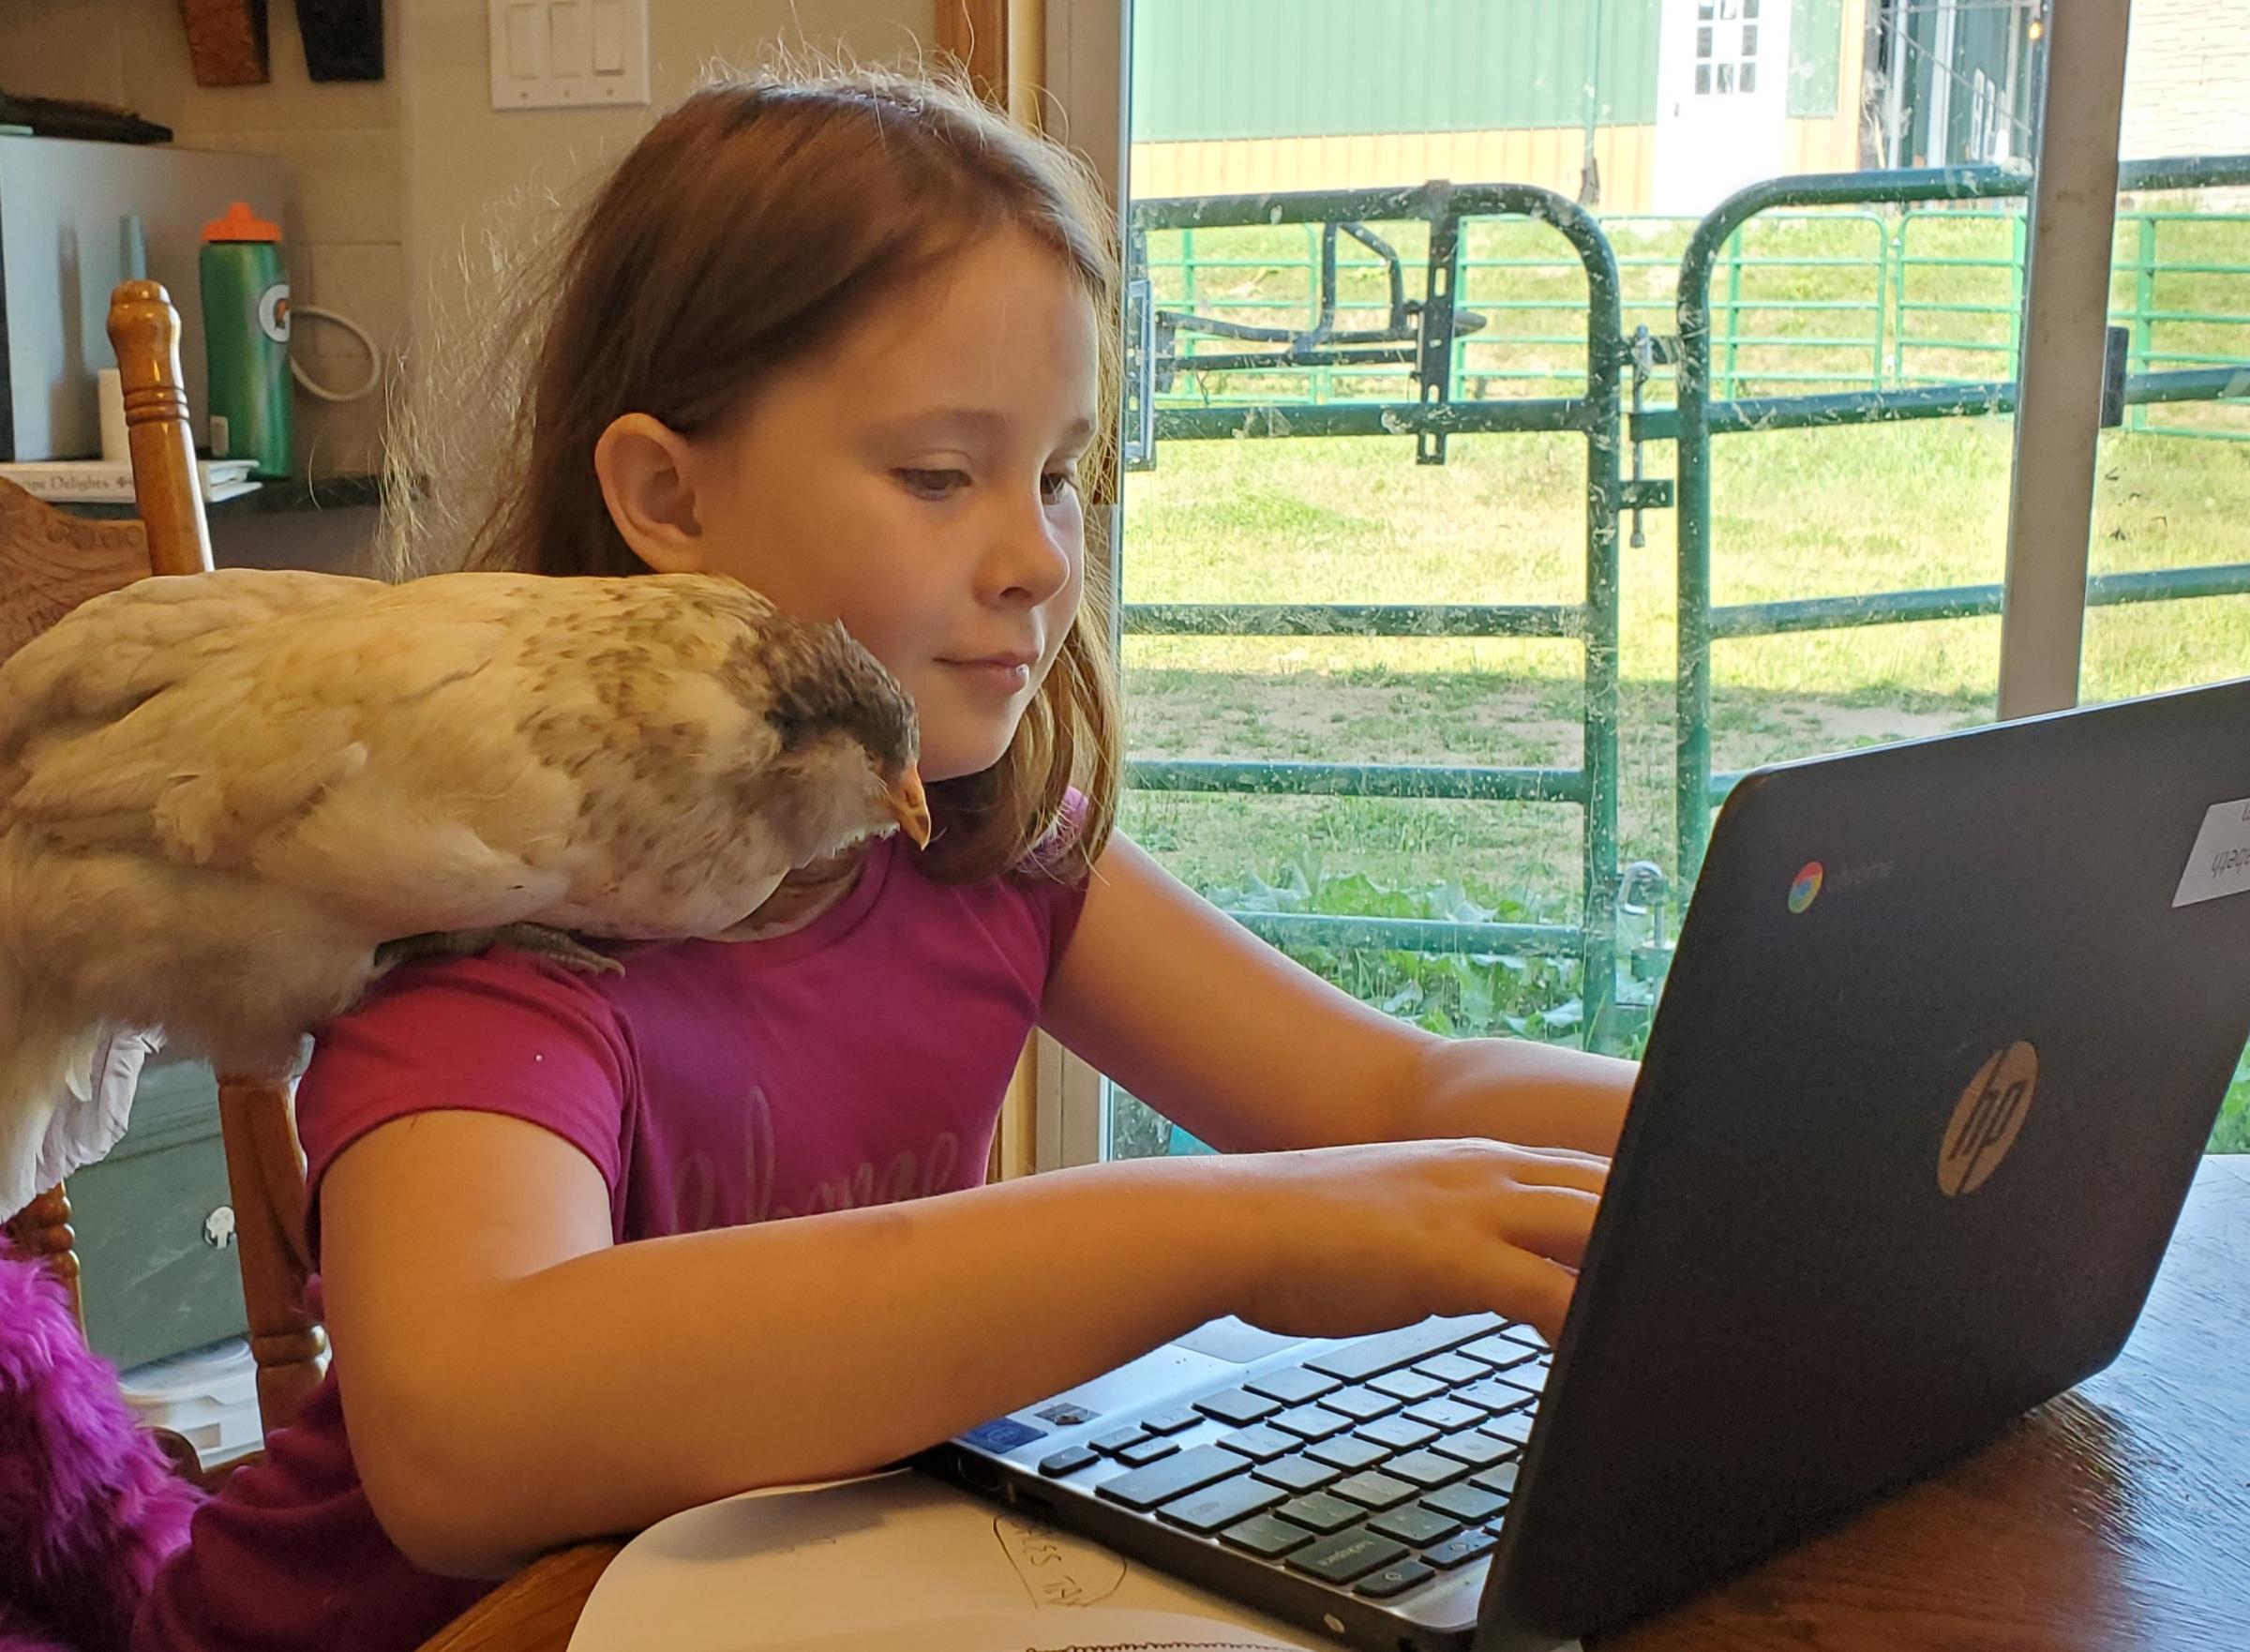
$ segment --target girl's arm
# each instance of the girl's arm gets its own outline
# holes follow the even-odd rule
[[[385,1124],[342,1152],[322,1184],[323,1295],[355,1461],[372,1505],[394,1543],[426,1570],[501,1577],[546,1547],[627,1529],[748,1488],[838,1478],[872,1470],[999,1414],[1071,1386],[1252,1299],[1255,1237],[1209,1176],[1181,1175],[1162,1163],[1104,1164],[962,1194],[612,1247],[608,1194],[596,1168],[558,1134],[504,1116],[445,1110]]]
[[[1532,1146],[1556,1146],[1606,1154],[1613,1149],[1635,1068],[1628,1061],[1516,1040],[1444,1040],[1368,1007],[1306,970],[1211,908],[1120,834],[1113,835],[1096,870],[1079,924],[1048,986],[1042,1020],[1053,1034],[1134,1095],[1222,1152],[1478,1134]]]
[[[443,1110],[373,1129],[337,1157],[321,1189],[324,1301],[354,1460],[375,1514],[407,1558],[432,1571],[499,1577],[538,1552],[593,1535],[631,1530],[697,1504],[754,1488],[863,1473],[1095,1375],[1204,1321],[1231,1312],[1284,1333],[1342,1337],[1485,1308],[1559,1329],[1603,1180],[1598,1161],[1465,1140],[1102,1164],[927,1199],[612,1246],[606,1183],[578,1149],[538,1126],[496,1115]]]

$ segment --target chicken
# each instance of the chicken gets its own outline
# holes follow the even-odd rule
[[[696,574],[594,579],[467,572],[397,584],[303,571],[234,570],[142,580],[84,604],[0,666],[0,1215],[112,1145],[123,1110],[91,1104],[109,1029],[150,1028],[227,1073],[285,1074],[306,1032],[349,1008],[383,969],[414,951],[472,951],[502,940],[551,950],[580,968],[617,967],[572,935],[624,939],[744,937],[786,874],[897,826],[924,845],[930,832],[912,704],[889,672],[838,626],[800,623],[737,582]]]

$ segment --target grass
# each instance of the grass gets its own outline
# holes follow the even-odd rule
[[[1446,467],[1416,466],[1406,439],[1171,442],[1127,485],[1123,593],[1128,602],[1579,602],[1584,587],[1583,444],[1571,436],[1455,438]],[[1126,638],[1128,739],[1134,756],[1571,766],[1580,762],[1582,654],[1575,644],[1533,640]],[[1724,437],[1716,444],[1714,595],[1720,604],[2001,581],[2008,508],[2012,422],[1982,419]],[[1309,860],[1407,891],[1453,881],[1484,906],[1523,905],[1568,921],[1581,894],[1581,813],[1571,806],[1141,793],[1130,795],[1124,824],[1189,881],[1215,894]],[[1971,619],[1720,643],[1711,731],[1720,770],[1981,723],[1993,714],[1999,622]],[[2113,429],[2102,437],[2091,566],[2100,573],[2250,561],[2250,446]],[[1622,545],[1621,858],[1672,864],[1674,518],[1649,513],[1643,546]],[[1499,263],[1556,255],[1552,234],[1524,224],[1471,226],[1462,300],[1490,320],[1465,353],[1470,394],[1558,394],[1564,381],[1502,375],[1582,372],[1582,278],[1573,266]],[[1744,395],[1869,383],[1877,292],[1868,266],[1810,262],[1745,268],[1743,332],[1792,342],[1740,347],[1733,357]],[[1910,376],[1996,376],[2005,358],[1961,346],[2005,339],[2013,283],[2006,270],[1929,261],[2006,256],[2011,226],[2000,216],[1934,215],[1908,228],[1910,301],[1985,305],[1984,312],[1908,310],[1903,359]],[[2250,672],[2250,596],[2092,609],[2087,620],[2082,694],[2116,698]],[[1245,266],[1198,275],[1197,308],[1231,296],[1235,319],[1307,325],[1301,231],[1199,232],[1197,256],[1228,248]],[[2162,257],[2239,268],[2158,277],[2155,308],[2250,314],[2250,221],[2160,224]],[[1685,228],[1617,229],[1632,322],[1669,331],[1669,282]],[[1862,256],[1877,225],[1862,220],[1755,225],[1752,253],[1814,261]],[[2241,323],[2157,322],[2145,341],[2158,353],[2250,355]],[[1182,378],[1179,395],[1304,399],[1306,375]],[[2250,408],[2152,409],[2155,419],[2250,432]],[[2217,1139],[2250,1151],[2250,1074],[2237,1082]],[[1336,375],[1323,394],[1399,397],[1397,378]],[[1414,225],[1383,227],[1405,258],[1412,295],[1422,241]],[[1379,296],[1376,273],[1346,268],[1346,299]],[[1181,298],[1179,272],[1158,268],[1160,300]],[[1672,474],[1670,447],[1651,445],[1646,473]]]
[[[1165,444],[1156,470],[1128,483],[1123,593],[1132,602],[1578,601],[1582,592],[1582,445],[1568,437],[1457,439],[1447,467],[1417,467],[1404,442],[1329,440]],[[1124,651],[1130,748],[1138,756],[1575,765],[1581,756],[1582,651],[1549,640],[1127,638]],[[1716,592],[1720,602],[1999,581],[2002,575],[2010,429],[2002,420],[1731,437],[1719,443],[1715,492]],[[1268,872],[1301,847],[1399,884],[1456,876],[1482,895],[1576,896],[1579,876],[1577,810],[1534,805],[1136,794],[1128,822],[1193,883],[1215,887],[1251,867]],[[1713,738],[1721,770],[1988,720],[1997,682],[1998,621],[1971,619],[1721,643],[1717,655]],[[2092,565],[2102,571],[2250,560],[2250,452],[2221,444],[2113,432],[2106,437]],[[1644,547],[1622,548],[1622,841],[1626,856],[1672,863],[1673,521],[1652,512]],[[2250,669],[2250,596],[2096,609],[2088,618],[2086,696],[2108,699]]]

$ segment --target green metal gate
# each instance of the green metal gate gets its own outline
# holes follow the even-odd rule
[[[1683,258],[1677,290],[1677,367],[1674,408],[1635,413],[1633,441],[1675,440],[1678,511],[1678,653],[1675,705],[1677,880],[1691,886],[1707,845],[1711,812],[1735,776],[1713,774],[1711,757],[1711,650],[1714,639],[1999,613],[2002,588],[1989,585],[1719,607],[1711,603],[1711,439],[1720,434],[2012,412],[2017,386],[2005,380],[1808,396],[1714,400],[1711,282],[1724,248],[1744,223],[1767,209],[2017,198],[2029,194],[2030,173],[1987,166],[1792,177],[1755,185],[1726,201],[1699,225]],[[2239,364],[2127,374],[2120,348],[2105,418],[2116,425],[2127,407],[2250,395],[2250,381]],[[2250,563],[2098,577],[2088,581],[2091,606],[2250,593]],[[2121,168],[2121,189],[2158,190],[2250,183],[2250,156],[2129,162]]]
[[[1728,325],[1715,343],[1714,318],[1755,306],[1739,293],[1742,226],[1775,208],[1867,208],[2025,197],[2028,173],[1978,167],[1802,176],[1760,183],[1722,203],[1691,234],[1675,288],[1676,338],[1624,334],[1619,263],[1599,224],[1572,202],[1534,186],[1486,185],[1142,201],[1129,214],[1128,466],[1147,468],[1160,441],[1411,434],[1421,463],[1442,463],[1449,437],[1519,431],[1578,432],[1586,443],[1583,601],[1571,605],[1122,604],[1120,632],[1136,636],[1536,638],[1574,639],[1583,646],[1583,745],[1577,768],[1148,759],[1128,764],[1128,785],[1149,791],[1571,803],[1582,809],[1582,900],[1576,926],[1243,912],[1237,919],[1269,941],[1428,953],[1573,952],[1580,957],[1586,1041],[1616,1044],[1639,1005],[1618,1001],[1619,523],[1622,513],[1673,505],[1672,484],[1641,477],[1642,443],[1677,443],[1676,883],[1688,888],[1702,862],[1713,807],[1735,777],[1711,773],[1711,648],[1716,639],[1999,613],[2002,588],[1986,585],[1716,607],[1711,602],[1711,439],[1725,434],[2012,412],[2012,379],[1898,384],[1904,375],[1904,233],[1864,211],[1882,245],[1881,282],[1899,282],[1894,319],[1879,295],[1868,352],[1869,389],[1742,398],[1734,348],[1760,341]],[[1581,395],[1461,399],[1462,221],[1504,216],[1532,219],[1558,233],[1586,274],[1586,361]],[[1204,329],[1223,339],[1279,347],[1219,357],[1180,354],[1148,280],[1151,233],[1295,223],[1321,227],[1326,284],[1317,324],[1303,333],[1203,318]],[[1374,363],[1406,368],[1417,400],[1159,403],[1172,372],[1230,367],[1364,368]],[[2144,239],[2133,327],[2114,328],[2108,422],[2145,406],[2250,397],[2250,368],[2212,363],[2168,370],[2127,370],[2165,357],[2148,344],[2150,252]],[[2106,605],[2250,593],[2250,563],[2094,577],[2087,601]],[[1334,294],[1339,229],[1393,259],[1386,326],[1353,328]],[[2127,163],[2121,188],[2156,190],[2250,183],[2250,156]],[[1415,218],[1430,226],[1424,297],[1405,300],[1394,254],[1363,226]],[[1644,385],[1660,366],[1677,369],[1674,406],[1642,409]],[[1620,437],[1627,373],[1631,375],[1632,477],[1622,473]],[[1715,304],[1711,283],[1725,266],[1729,296]]]
[[[1172,760],[1130,763],[1127,785],[1147,790],[1569,803],[1582,809],[1583,892],[1577,925],[1452,922],[1282,913],[1236,913],[1240,922],[1272,941],[1429,952],[1574,951],[1581,960],[1584,1037],[1593,1044],[1615,1039],[1618,757],[1618,520],[1621,508],[1668,491],[1651,484],[1630,498],[1620,473],[1621,375],[1630,357],[1622,334],[1616,261],[1597,222],[1571,201],[1530,185],[1452,186],[1440,182],[1411,188],[1142,201],[1128,218],[1133,348],[1128,392],[1129,463],[1150,464],[1156,442],[1292,436],[1413,435],[1420,462],[1442,464],[1449,437],[1511,431],[1577,431],[1586,442],[1585,597],[1578,604],[1464,605],[1123,604],[1120,630],[1138,636],[1522,638],[1573,638],[1583,647],[1582,750],[1576,768]],[[1277,339],[1268,329],[1240,329],[1235,337],[1282,347],[1256,359],[1310,368],[1378,360],[1412,364],[1419,399],[1395,402],[1183,407],[1158,404],[1160,316],[1148,281],[1148,235],[1155,231],[1293,223],[1358,226],[1408,219],[1430,225],[1424,297],[1409,304],[1394,279],[1390,327],[1338,332],[1330,313],[1312,331]],[[1587,277],[1587,364],[1582,395],[1464,403],[1454,397],[1456,304],[1463,219],[1518,216],[1551,225],[1575,252]]]

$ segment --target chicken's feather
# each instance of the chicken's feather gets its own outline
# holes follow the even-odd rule
[[[224,1070],[272,1071],[288,1064],[304,1031],[352,1005],[375,973],[383,943],[433,932],[497,929],[522,923],[629,939],[739,934],[790,867],[886,825],[869,762],[879,749],[884,781],[913,759],[912,707],[880,667],[833,628],[802,626],[733,582],[698,575],[574,579],[493,574],[441,576],[398,585],[305,572],[227,571],[139,583],[85,604],[0,666],[0,1208],[21,1164],[40,1075],[68,1069],[100,1024],[160,1027]],[[820,727],[851,730],[861,746],[800,747]]]

